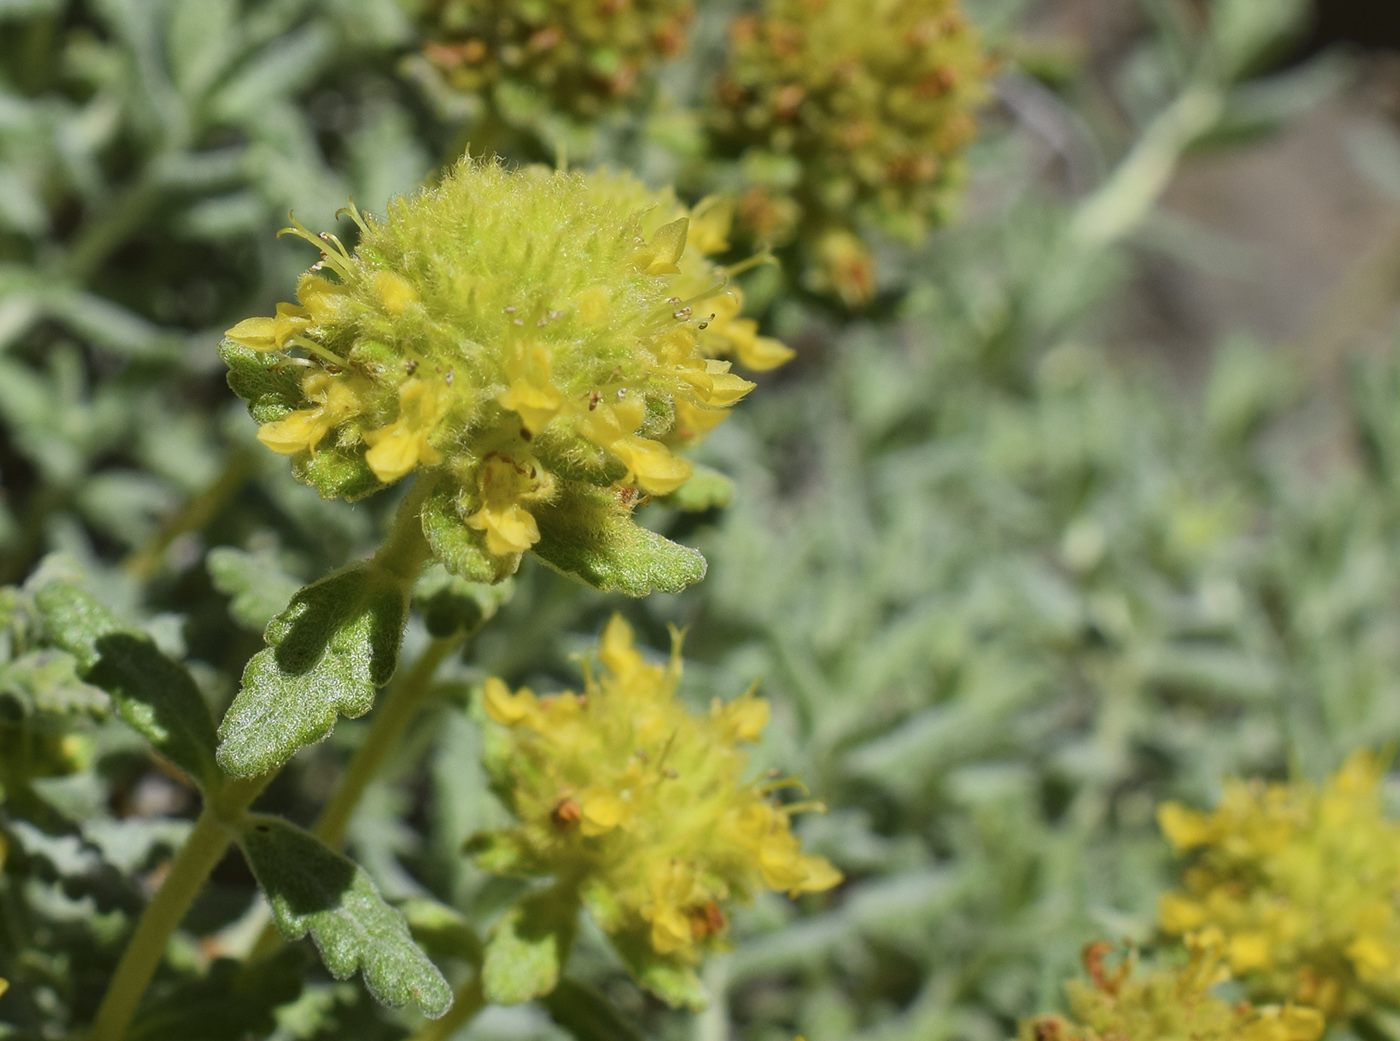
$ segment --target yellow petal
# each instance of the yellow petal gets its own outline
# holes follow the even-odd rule
[[[624,678],[644,663],[643,657],[635,648],[632,628],[620,614],[615,613],[607,623],[600,639],[598,656],[601,662],[617,677]]]
[[[590,836],[601,835],[616,828],[622,821],[626,813],[627,805],[617,794],[604,791],[591,794],[585,792],[579,797],[582,813],[580,828],[583,835]]]
[[[268,317],[255,317],[243,320],[225,332],[227,338],[256,351],[268,351],[280,349],[275,337],[277,319]]]
[[[737,346],[736,353],[741,364],[753,371],[767,371],[782,365],[791,360],[797,354],[794,350],[775,338],[759,336],[746,343]]]
[[[727,196],[711,195],[700,200],[692,210],[688,239],[688,244],[703,256],[726,252],[730,246],[728,238],[731,229],[735,205],[733,199]]]
[[[365,433],[365,440],[372,446],[366,454],[366,462],[379,480],[387,484],[395,482],[414,470],[419,463],[419,435],[398,425],[394,425]]]
[[[508,726],[512,726],[525,720],[534,714],[536,705],[533,693],[523,687],[518,694],[512,694],[506,684],[497,677],[492,676],[487,678],[483,686],[483,705],[489,717],[497,723]]]
[[[678,262],[685,250],[689,224],[689,217],[682,217],[659,228],[646,246],[637,253],[635,263],[639,269],[653,275],[679,273]]]
[[[1191,810],[1178,803],[1168,802],[1159,806],[1156,813],[1159,826],[1178,855],[1197,847],[1209,844],[1215,836],[1210,817]]]
[[[623,462],[640,487],[649,493],[661,495],[667,494],[684,484],[692,474],[692,467],[686,460],[676,457],[663,443],[629,435],[616,442],[608,449]]]
[[[526,552],[541,538],[535,517],[515,502],[501,506],[486,505],[464,520],[468,526],[486,533],[488,551],[497,557]]]
[[[263,424],[257,432],[257,439],[268,448],[279,454],[294,455],[307,450],[313,450],[332,425],[325,416],[322,408],[294,411],[281,420]]]

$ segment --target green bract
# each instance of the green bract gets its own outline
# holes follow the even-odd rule
[[[362,231],[358,248],[349,252],[333,235],[314,236],[298,225],[291,232],[324,247],[322,258],[298,283],[299,306],[280,304],[274,317],[249,319],[230,329],[222,349],[234,390],[247,399],[265,446],[291,457],[295,474],[327,497],[361,498],[418,470],[429,484],[421,510],[423,531],[434,554],[454,573],[474,581],[496,582],[515,571],[525,550],[601,589],[642,595],[653,590],[676,591],[703,575],[703,558],[633,525],[632,510],[651,496],[677,492],[693,473],[676,452],[721,421],[752,385],[710,354],[731,350],[753,368],[784,361],[786,348],[754,335],[753,323],[737,317],[743,299],[705,255],[727,248],[728,207],[709,199],[689,212],[668,193],[651,191],[625,175],[565,173],[462,160],[435,189],[394,201],[382,221],[349,210]]]

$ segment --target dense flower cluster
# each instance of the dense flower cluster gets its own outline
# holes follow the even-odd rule
[[[634,647],[631,629],[616,615],[604,630],[598,653],[600,671],[585,670],[585,692],[539,698],[526,688],[513,693],[495,678],[484,687],[485,710],[504,730],[495,732],[487,763],[495,785],[520,822],[518,827],[480,839],[482,866],[497,871],[574,881],[580,899],[645,985],[654,970],[686,971],[723,940],[728,926],[724,906],[766,888],[795,895],[829,889],[842,877],[824,858],[804,853],[788,822],[792,814],[813,804],[773,802],[772,792],[793,782],[755,783],[742,745],[756,741],[768,722],[768,704],[750,692],[726,704],[716,700],[709,715],[693,715],[675,696],[680,673],[679,638],[668,666],[647,663]]]
[[[1111,944],[1090,944],[1084,950],[1084,961],[1090,980],[1070,980],[1065,989],[1071,1016],[1045,1015],[1021,1023],[1019,1041],[1267,1041],[1316,1041],[1325,1029],[1322,1015],[1310,1008],[1291,1006],[1256,1007],[1246,1002],[1231,1003],[1212,993],[1211,988],[1229,978],[1229,972],[1222,962],[1223,938],[1218,930],[1205,930],[1187,937],[1188,961],[1183,965],[1136,975],[1135,959],[1131,954],[1111,971],[1104,965],[1104,957],[1111,949]]]
[[[694,12],[691,0],[432,0],[425,6],[430,40],[424,47],[424,56],[454,90],[482,94],[513,87],[543,92],[552,109],[588,119],[633,93],[656,65],[681,50]]]
[[[1364,751],[1354,755],[1325,785],[1230,782],[1216,811],[1202,814],[1170,802],[1158,808],[1160,826],[1178,854],[1195,854],[1179,889],[1162,896],[1158,919],[1165,932],[1177,935],[1209,925],[1223,931],[1229,965],[1259,994],[1302,1001],[1332,1015],[1357,1012],[1375,999],[1393,1002],[1400,998],[1400,824],[1384,817],[1378,788],[1383,769],[1375,757]]]
[[[228,331],[223,350],[234,389],[249,401],[264,446],[291,457],[295,474],[327,496],[361,497],[417,471],[435,484],[422,516],[432,550],[454,571],[476,581],[496,581],[514,571],[526,549],[568,572],[577,553],[622,551],[638,530],[628,520],[637,502],[676,491],[692,473],[677,452],[715,426],[753,386],[715,355],[729,353],[753,369],[781,364],[791,353],[739,315],[743,298],[707,256],[726,248],[731,209],[720,200],[704,200],[693,211],[619,173],[572,174],[463,160],[436,189],[393,201],[383,221],[349,211],[360,227],[359,245],[351,253],[333,236],[289,229],[323,248],[322,259],[298,282],[298,304],[279,304],[273,317],[247,319]]]
[[[781,245],[801,233],[820,287],[838,291],[852,306],[866,301],[873,290],[873,263],[856,231],[871,226],[913,242],[944,218],[962,180],[961,152],[976,132],[972,109],[983,97],[987,62],[977,33],[958,10],[957,0],[768,0],[761,14],[740,16],[731,27],[731,57],[718,85],[711,123],[721,145],[740,152],[749,190],[740,203],[741,224],[754,237]]]

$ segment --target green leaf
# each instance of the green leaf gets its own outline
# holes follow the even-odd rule
[[[422,508],[421,515],[424,533],[433,554],[450,573],[469,582],[491,585],[502,581],[518,570],[521,554],[497,556],[487,551],[484,533],[466,526],[460,514],[455,489],[441,488],[428,497]]]
[[[40,590],[35,597],[49,641],[75,658],[80,676],[109,693],[120,717],[149,740],[153,747],[208,791],[220,782],[220,773],[214,759],[215,733],[210,711],[188,670],[159,651],[149,637],[125,627],[95,598],[69,585],[56,584]]]
[[[297,479],[315,488],[325,498],[340,498],[353,503],[381,490],[385,487],[365,461],[363,451],[358,447],[327,446],[318,450],[315,456],[306,451],[292,458],[291,470]]]
[[[60,715],[84,713],[96,716],[104,716],[110,707],[110,699],[105,692],[79,679],[73,656],[57,650],[36,650],[0,667],[0,691],[16,697],[29,709]]]
[[[219,346],[219,355],[228,367],[227,381],[230,388],[247,403],[250,414],[259,425],[279,420],[301,405],[303,397],[296,367],[288,364],[283,356],[274,352],[257,352],[225,338]]]
[[[405,917],[384,901],[365,871],[306,832],[276,817],[250,815],[241,828],[239,841],[254,874],[267,897],[279,930],[292,941],[310,934],[328,970],[339,980],[361,971],[368,989],[379,1002],[394,1007],[412,1004],[433,1019],[445,1013],[452,1003],[452,992],[443,976],[413,940]]]
[[[503,1005],[518,1004],[551,992],[557,984],[574,940],[578,907],[577,898],[556,888],[524,898],[509,910],[493,929],[487,941],[482,969],[483,990],[489,1002]]]
[[[376,688],[386,684],[396,667],[408,610],[407,594],[393,574],[370,563],[359,563],[334,573],[297,593],[289,606],[269,623],[265,635],[268,647],[253,657],[244,671],[242,687],[219,728],[219,762],[232,776],[254,776],[284,764],[301,747],[324,739],[333,729],[338,713],[354,719],[371,709]]]
[[[704,577],[706,566],[703,556],[696,550],[676,544],[634,523],[630,511],[620,508],[609,492],[576,487],[565,490],[558,499],[534,512],[542,536],[532,551],[551,568],[605,592],[618,592],[640,598],[654,592],[676,593]]]
[[[205,563],[215,588],[231,599],[229,610],[234,619],[250,629],[262,631],[276,614],[285,609],[301,584],[283,572],[273,554],[265,552],[252,553],[229,547],[217,547],[207,554]]]
[[[605,997],[591,987],[564,977],[551,993],[542,998],[542,1002],[554,1020],[578,1041],[643,1041],[643,1035]]]
[[[656,500],[662,505],[686,512],[698,512],[727,506],[731,501],[734,489],[733,480],[714,469],[696,464],[689,480],[673,492]]]

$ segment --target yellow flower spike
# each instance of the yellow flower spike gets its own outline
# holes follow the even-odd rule
[[[233,389],[247,399],[267,447],[290,458],[293,474],[329,498],[358,499],[418,472],[429,486],[420,514],[430,550],[451,572],[473,581],[499,582],[517,568],[524,551],[597,588],[640,596],[656,590],[678,591],[705,573],[700,554],[639,529],[632,515],[652,497],[676,491],[693,473],[679,453],[715,425],[752,386],[714,356],[723,353],[766,365],[783,353],[737,317],[727,338],[707,333],[706,317],[726,291],[726,275],[702,251],[722,247],[729,205],[710,199],[692,213],[668,191],[652,191],[625,174],[597,171],[584,174],[463,160],[433,190],[391,202],[383,219],[352,211],[361,237],[355,250],[294,223],[288,233],[316,246],[321,258],[297,283],[299,305],[281,304],[276,315],[235,325],[221,347]],[[492,456],[531,460],[537,487],[498,494]],[[353,402],[338,390],[323,398],[319,386],[353,387]],[[693,225],[698,245],[687,247]]]
[[[278,303],[275,318],[257,317],[243,320],[223,334],[229,339],[258,352],[264,352],[284,349],[292,337],[310,324],[311,319],[304,309],[285,303]]]
[[[1105,962],[1114,946],[1106,943],[1087,944],[1082,955],[1089,979],[1073,979],[1064,986],[1070,1015],[1044,1015],[1021,1022],[1018,1034],[1019,1041],[1271,1041],[1318,1041],[1326,1027],[1323,1016],[1315,1009],[1288,1004],[1281,1006],[1255,1006],[1248,1002],[1229,1002],[1211,990],[1231,976],[1222,961],[1223,939],[1219,930],[1207,929],[1185,937],[1187,962],[1141,972],[1132,951],[1111,969]]]
[[[549,875],[578,887],[579,897],[641,983],[674,1003],[691,1003],[700,992],[692,972],[705,953],[722,947],[727,928],[726,904],[747,901],[764,888],[796,894],[824,891],[838,884],[842,875],[823,858],[804,852],[789,823],[793,813],[810,806],[775,807],[770,786],[759,782],[742,746],[761,733],[767,706],[750,691],[736,701],[695,715],[676,694],[680,678],[679,637],[668,665],[648,661],[635,645],[632,629],[616,615],[602,633],[595,662],[586,669],[583,695],[568,693],[543,701],[540,715],[532,720],[501,684],[489,684],[483,699],[488,716],[506,728],[488,734],[486,767],[519,822],[513,829],[474,839],[488,869]]]
[[[562,394],[552,385],[548,350],[538,347],[523,350],[520,357],[507,366],[506,373],[511,382],[509,388],[498,397],[500,405],[518,414],[527,432],[532,435],[539,433],[561,409],[564,401]]]
[[[1359,751],[1324,785],[1227,781],[1218,808],[1201,814],[1170,803],[1159,807],[1158,822],[1178,853],[1193,857],[1179,889],[1160,898],[1158,920],[1163,931],[1175,936],[1208,923],[1222,932],[1229,961],[1253,995],[1316,1005],[1327,1016],[1349,1016],[1400,999],[1400,923],[1395,912],[1400,895],[1400,823],[1385,817],[1380,796],[1381,765],[1370,752]]]
[[[442,454],[428,442],[451,405],[446,387],[436,382],[420,379],[410,379],[401,384],[398,391],[399,416],[391,425],[364,433],[364,439],[371,449],[366,453],[366,462],[379,480],[389,484],[396,481],[424,464],[431,465],[442,461]]]
[[[0,998],[4,995],[9,988],[9,984],[7,980],[0,978]]]

